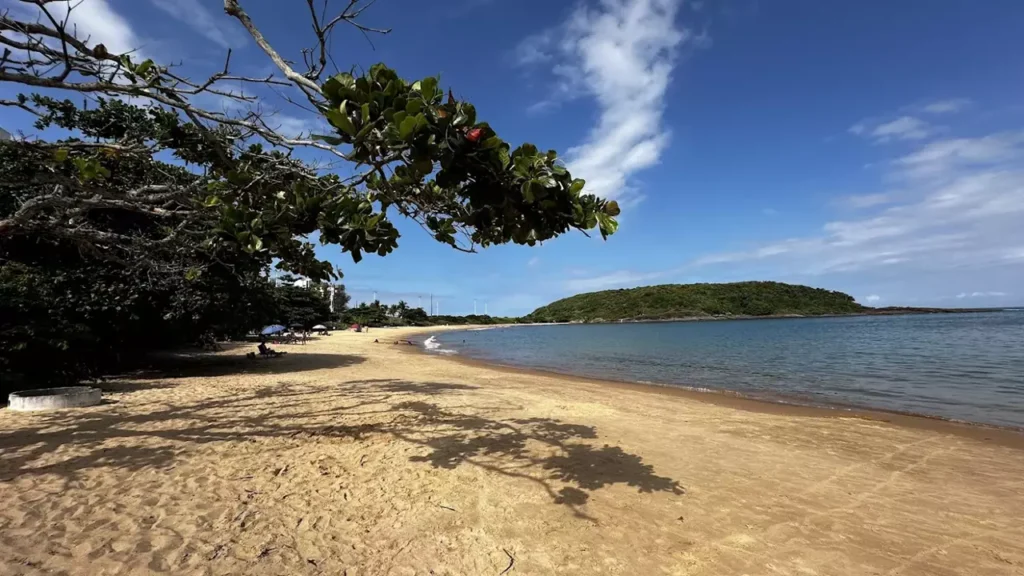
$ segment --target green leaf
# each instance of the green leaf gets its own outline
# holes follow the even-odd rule
[[[501,145],[503,141],[498,136],[492,136],[484,141],[481,145],[481,149],[488,149],[495,148]]]
[[[510,158],[507,146],[505,146],[499,149],[499,157],[501,161],[503,169],[507,169],[511,161]]]
[[[361,106],[362,122],[365,124],[370,121],[370,106],[368,103]]]
[[[526,203],[533,203],[535,199],[532,187],[532,180],[528,180],[523,183],[521,187],[521,191],[523,198]]]
[[[420,82],[421,86],[419,91],[429,99],[432,99],[436,94],[438,83],[438,79],[435,77],[429,77],[424,79]]]
[[[343,101],[337,110],[329,109],[326,112],[328,119],[332,125],[351,135],[356,135],[356,129],[347,113],[347,101]]]
[[[60,148],[55,150],[53,154],[56,162],[61,163],[65,162],[67,159],[70,151],[66,148]]]
[[[325,94],[330,98],[337,100],[343,100],[349,91],[355,88],[355,79],[350,73],[340,73],[329,79],[325,84],[323,89]]]
[[[374,123],[367,123],[362,127],[356,135],[355,139],[357,142],[363,140],[366,136],[374,127]]]
[[[605,213],[609,216],[614,217],[618,216],[621,212],[620,208],[616,201],[612,200],[607,203],[605,209]]]
[[[212,207],[217,206],[222,204],[222,200],[219,196],[211,195],[206,198],[204,202],[204,207]]]
[[[405,109],[409,115],[418,115],[422,108],[422,101],[414,99],[408,102]]]
[[[585,180],[581,179],[574,179],[570,185],[569,190],[572,195],[577,196],[583,189],[585,185]]]
[[[417,119],[420,117],[415,117],[409,116],[404,119],[399,126],[399,135],[401,140],[407,141],[416,131],[418,124]]]
[[[139,64],[135,71],[139,76],[145,76],[146,74],[154,64],[153,60],[148,59],[143,62]]]

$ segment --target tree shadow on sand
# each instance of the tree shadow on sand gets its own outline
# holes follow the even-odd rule
[[[444,394],[457,404],[459,395],[472,394],[478,387],[461,384],[391,380],[368,380],[345,383],[326,390],[321,386],[295,385],[283,382],[188,405],[172,405],[158,402],[135,413],[121,414],[114,410],[97,409],[36,415],[24,428],[0,433],[0,482],[31,474],[60,474],[70,480],[83,470],[100,467],[130,469],[169,468],[202,443],[241,443],[256,438],[275,438],[294,442],[314,437],[319,441],[338,439],[361,441],[382,436],[421,447],[409,460],[449,471],[467,465],[536,484],[555,504],[569,507],[578,517],[592,519],[582,510],[593,492],[612,485],[625,485],[646,493],[663,492],[679,495],[684,492],[678,481],[659,475],[640,456],[600,442],[596,428],[549,418],[504,419],[495,414],[508,411],[509,406],[440,405],[434,401]],[[59,448],[64,459],[43,466],[38,460]]]
[[[114,380],[160,380],[195,377],[212,377],[248,374],[283,374],[316,370],[339,368],[358,364],[364,361],[362,356],[321,353],[293,353],[271,358],[247,358],[244,353],[256,351],[255,347],[242,347],[237,349],[238,354],[211,354],[207,352],[182,352],[152,357],[147,368],[133,373],[117,376]]]

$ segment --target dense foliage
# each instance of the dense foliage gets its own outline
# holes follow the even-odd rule
[[[450,221],[457,220],[482,245],[511,241],[531,244],[578,225],[574,202],[590,202],[550,156],[532,157],[531,166],[498,170],[507,144],[477,150],[473,141],[461,152],[430,150],[459,172],[442,191],[422,173],[406,181],[400,165],[389,180],[374,180],[359,189],[331,174],[322,175],[279,151],[267,151],[257,144],[238,148],[237,134],[228,129],[210,133],[184,121],[176,114],[156,108],[144,109],[116,100],[99,99],[97,107],[83,109],[67,101],[33,96],[22,101],[36,109],[39,129],[55,126],[74,132],[74,137],[56,141],[8,141],[0,144],[0,320],[0,374],[6,382],[59,383],[126,367],[149,350],[240,335],[272,321],[308,325],[331,320],[326,296],[293,287],[277,289],[266,279],[271,265],[321,281],[338,274],[333,265],[317,257],[305,236],[318,231],[321,243],[334,244],[357,260],[368,250],[384,256],[397,245],[398,234],[387,218],[389,210],[425,219],[438,241],[454,243]],[[551,192],[536,191],[536,202],[523,200],[522,178],[511,171],[556,170],[562,175]],[[434,141],[430,135],[421,143],[411,135],[409,143],[392,143],[390,149],[400,157]],[[484,191],[465,184],[485,177],[477,170],[501,172]],[[385,325],[387,314],[375,313],[365,323]],[[596,204],[585,209],[579,228],[588,225]],[[453,115],[466,113],[466,104],[449,104]],[[379,122],[386,133],[391,125],[381,116]],[[601,228],[607,232],[608,216],[601,216]],[[424,163],[418,155],[408,161]]]
[[[340,277],[337,257],[344,253],[358,263],[368,252],[384,257],[398,246],[399,233],[389,219],[397,213],[418,223],[437,241],[465,251],[505,243],[532,245],[572,230],[596,229],[605,237],[616,230],[617,204],[583,193],[584,182],[571,176],[553,151],[542,152],[530,143],[513,148],[476,117],[475,107],[441,88],[437,77],[408,82],[382,63],[359,75],[341,72],[325,79],[332,30],[340,23],[353,24],[367,6],[353,0],[333,19],[309,1],[314,47],[305,51],[307,70],[300,73],[261,34],[238,0],[224,0],[224,14],[238,22],[285,78],[252,78],[229,73],[230,52],[222,69],[203,80],[189,80],[173,66],[112,52],[51,11],[52,1],[26,2],[26,9],[0,16],[0,82],[78,94],[81,103],[37,94],[0,100],[0,105],[35,115],[37,129],[58,138],[21,137],[0,145],[0,380],[45,385],[104,373],[130,365],[150,350],[241,335],[271,322],[303,325],[358,318],[372,325],[437,321],[402,303],[391,308],[377,303],[345,311],[348,295],[335,293],[333,314],[324,283]],[[334,133],[306,137],[275,132],[262,115],[260,101],[245,88],[261,85],[274,89],[292,88],[307,111],[320,115]],[[293,151],[311,148],[343,164],[325,171],[293,157]],[[302,287],[271,282],[272,268],[304,276],[313,286]],[[335,250],[317,252],[310,237]],[[221,111],[202,107],[214,96]]]
[[[557,301],[536,310],[527,317],[534,322],[590,322],[632,320],[660,320],[678,318],[721,316],[819,315],[856,313],[866,310],[853,297],[840,292],[775,282],[741,282],[737,283],[713,284],[664,285],[605,291],[577,295]]]

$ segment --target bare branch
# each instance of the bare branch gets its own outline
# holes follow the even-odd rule
[[[238,0],[224,0],[224,9],[227,14],[236,18],[246,29],[260,47],[288,79],[304,92],[308,100],[316,107],[320,107],[322,92],[319,86],[313,81],[295,71],[270,44],[253,23],[249,16],[240,6]]]

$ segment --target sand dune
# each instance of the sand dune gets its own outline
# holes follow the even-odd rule
[[[43,414],[0,412],[0,574],[340,574],[354,575],[471,574],[923,574],[1024,575],[1024,451],[1009,433],[893,418],[905,425],[805,411],[744,406],[593,382],[473,366],[372,341],[405,337],[410,331],[378,331],[368,334],[341,333],[288,349],[285,359],[246,361],[233,349],[216,358],[177,363],[175,371],[110,384],[104,406]]]

